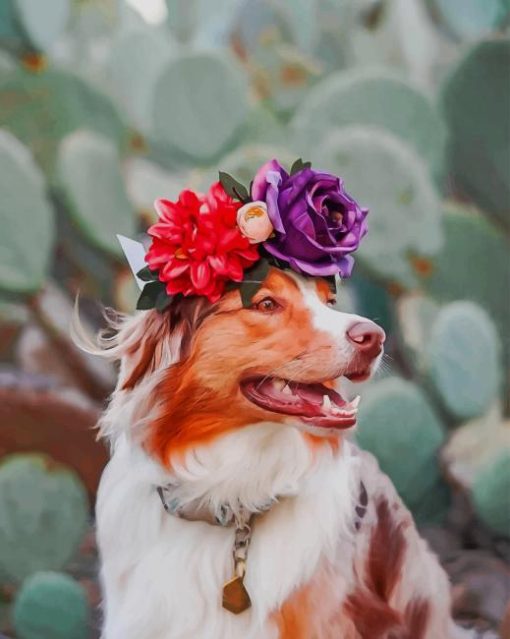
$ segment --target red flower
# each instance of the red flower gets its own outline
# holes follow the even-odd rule
[[[234,200],[226,194],[221,184],[217,182],[211,186],[206,195],[197,194],[189,190],[182,191],[176,203],[160,198],[155,205],[161,219],[147,230],[152,237],[152,243],[146,257],[150,269],[158,272],[159,279],[166,284],[166,290],[169,295],[180,293],[186,296],[193,295],[205,296],[212,302],[218,301],[224,291],[226,281],[242,282],[244,270],[259,259],[258,249],[242,235],[237,225],[237,212],[243,203]]]

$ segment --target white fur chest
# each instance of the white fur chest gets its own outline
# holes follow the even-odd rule
[[[334,561],[340,542],[344,553],[352,534],[354,504],[358,488],[357,460],[346,443],[341,455],[333,456],[329,450],[314,454],[297,430],[280,425],[266,424],[251,427],[224,437],[213,445],[192,452],[175,471],[185,499],[203,498],[214,509],[218,504],[239,500],[248,507],[275,496],[286,496],[268,512],[257,517],[248,558],[248,568],[245,583],[252,600],[251,609],[237,616],[221,609],[222,584],[232,576],[233,529],[180,519],[165,513],[154,487],[166,483],[170,477],[138,448],[123,438],[118,441],[112,458],[102,478],[98,499],[97,516],[106,615],[103,639],[271,639],[278,636],[270,617],[293,591],[313,575],[322,557]]]

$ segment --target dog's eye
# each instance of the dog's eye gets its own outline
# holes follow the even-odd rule
[[[254,309],[262,312],[267,313],[273,312],[281,307],[272,297],[266,297],[252,306]]]
[[[327,300],[326,303],[328,306],[335,307],[335,306],[337,302],[336,298],[331,298]]]

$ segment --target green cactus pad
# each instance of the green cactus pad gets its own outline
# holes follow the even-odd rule
[[[370,209],[369,220],[370,231],[364,239],[356,255],[374,272],[390,280],[396,280],[405,287],[414,287],[418,280],[409,260],[410,254],[425,255],[435,255],[442,243],[441,209],[437,193],[430,179],[426,166],[410,147],[394,136],[381,129],[368,127],[348,127],[332,131],[325,141],[312,152],[312,159],[315,167],[328,170],[342,177],[347,191],[363,205]]]
[[[510,225],[510,143],[510,92],[508,88],[508,70],[510,66],[510,39],[498,39],[480,43],[472,48],[448,77],[442,88],[442,107],[450,132],[448,153],[449,167],[457,189],[471,198],[484,210],[498,217],[505,225]]]
[[[49,571],[36,573],[25,581],[16,598],[13,610],[13,624],[19,639],[85,639],[88,635],[88,628],[90,612],[85,592],[81,586],[72,578],[64,574]]]
[[[428,365],[428,354],[427,350],[433,325],[439,311],[439,305],[433,300],[420,294],[410,294],[401,297],[397,302],[397,311],[401,336],[403,345],[415,370],[421,373],[426,372]]]
[[[18,51],[29,50],[45,51],[50,48],[56,39],[63,31],[70,17],[70,0],[46,0],[42,2],[38,0],[2,0],[0,12],[0,42],[9,49]]]
[[[432,0],[434,8],[438,11],[440,19],[447,27],[452,34],[463,39],[476,39],[488,34],[502,22],[508,14],[508,7],[505,7],[505,0]]]
[[[481,216],[472,211],[448,204],[444,212],[444,225],[445,241],[441,250],[431,261],[431,271],[423,280],[422,285],[429,294],[438,301],[445,302],[461,299],[467,299],[477,303],[490,314],[500,334],[505,335],[510,324],[510,309],[506,295],[502,294],[502,283],[510,281],[510,260],[508,260],[508,245],[503,234],[499,232]],[[504,340],[505,360],[510,362],[510,340]]]
[[[426,161],[434,174],[438,174],[442,171],[445,140],[445,126],[439,114],[429,99],[419,90],[400,78],[384,71],[348,71],[331,75],[313,88],[298,109],[292,123],[292,128],[298,138],[303,137],[304,149],[313,148],[319,140],[328,136],[333,128],[359,125],[364,126],[375,126],[385,129],[412,147],[416,153]]]
[[[377,322],[389,334],[392,332],[394,323],[393,311],[391,298],[386,288],[372,279],[361,273],[360,270],[355,268],[353,275],[349,280],[349,284],[353,291],[356,311],[359,314]],[[339,296],[342,297],[343,285]]]
[[[6,131],[0,131],[0,217],[2,221],[2,228],[0,234],[0,290],[21,293],[35,292],[43,283],[49,263],[54,237],[53,211],[47,200],[43,178],[30,153],[21,143]]]
[[[297,157],[293,154],[289,153],[285,148],[262,144],[245,145],[239,148],[222,158],[218,163],[221,170],[230,174],[247,187],[253,179],[258,169],[270,158],[276,157],[285,166],[289,169]],[[207,190],[211,183],[218,179],[218,167],[206,169],[201,175],[198,184],[199,190]]]
[[[109,62],[109,72],[113,85],[113,89],[118,99],[118,104],[130,119],[134,126],[144,133],[150,133],[152,122],[153,100],[155,86],[159,75],[172,53],[172,47],[168,35],[148,28],[123,31],[115,40],[111,50]]]
[[[241,128],[248,114],[247,91],[246,81],[235,65],[226,58],[212,54],[195,54],[178,58],[170,62],[161,74],[156,86],[154,100],[154,137],[159,138],[198,161],[206,161],[214,158],[228,147],[241,132]]]
[[[488,526],[498,533],[510,537],[510,510],[508,503],[510,492],[510,451],[506,450],[496,460],[489,464],[479,472],[475,479],[472,490],[473,500],[478,515]]]
[[[484,413],[495,398],[501,386],[500,346],[498,334],[488,314],[481,308],[471,302],[458,301],[450,304],[440,310],[432,329],[427,349],[432,380],[447,409],[457,417],[463,419],[478,416]]]
[[[69,211],[78,226],[88,240],[95,246],[115,256],[122,256],[122,251],[115,235],[120,234],[132,237],[136,232],[135,213],[126,193],[120,170],[120,161],[116,148],[110,140],[90,131],[77,131],[63,140],[60,146],[57,165],[57,182],[69,206]]]
[[[12,73],[0,76],[0,125],[6,128],[23,142],[30,147],[36,160],[46,173],[52,177],[59,142],[65,136],[78,128],[86,128],[103,134],[113,140],[119,146],[123,146],[127,140],[127,131],[110,99],[73,74],[62,71],[49,70],[43,73],[35,74],[29,73],[20,68]]]
[[[73,471],[55,462],[48,457],[37,454],[21,454],[5,457],[0,466],[0,571],[11,579],[18,581],[39,570],[60,569],[73,555],[83,536],[88,515],[88,505],[85,489]]]
[[[402,498],[410,507],[418,506],[432,487],[438,482],[437,455],[444,438],[442,425],[423,392],[412,383],[398,378],[391,377],[375,383],[365,389],[361,403],[360,402],[357,439],[361,447],[371,452],[376,456],[383,471],[389,475]]]

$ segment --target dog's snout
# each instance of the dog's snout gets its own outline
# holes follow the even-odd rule
[[[347,331],[347,337],[350,343],[354,346],[356,350],[369,356],[376,357],[380,352],[386,337],[384,330],[373,322],[367,320],[354,323]]]

